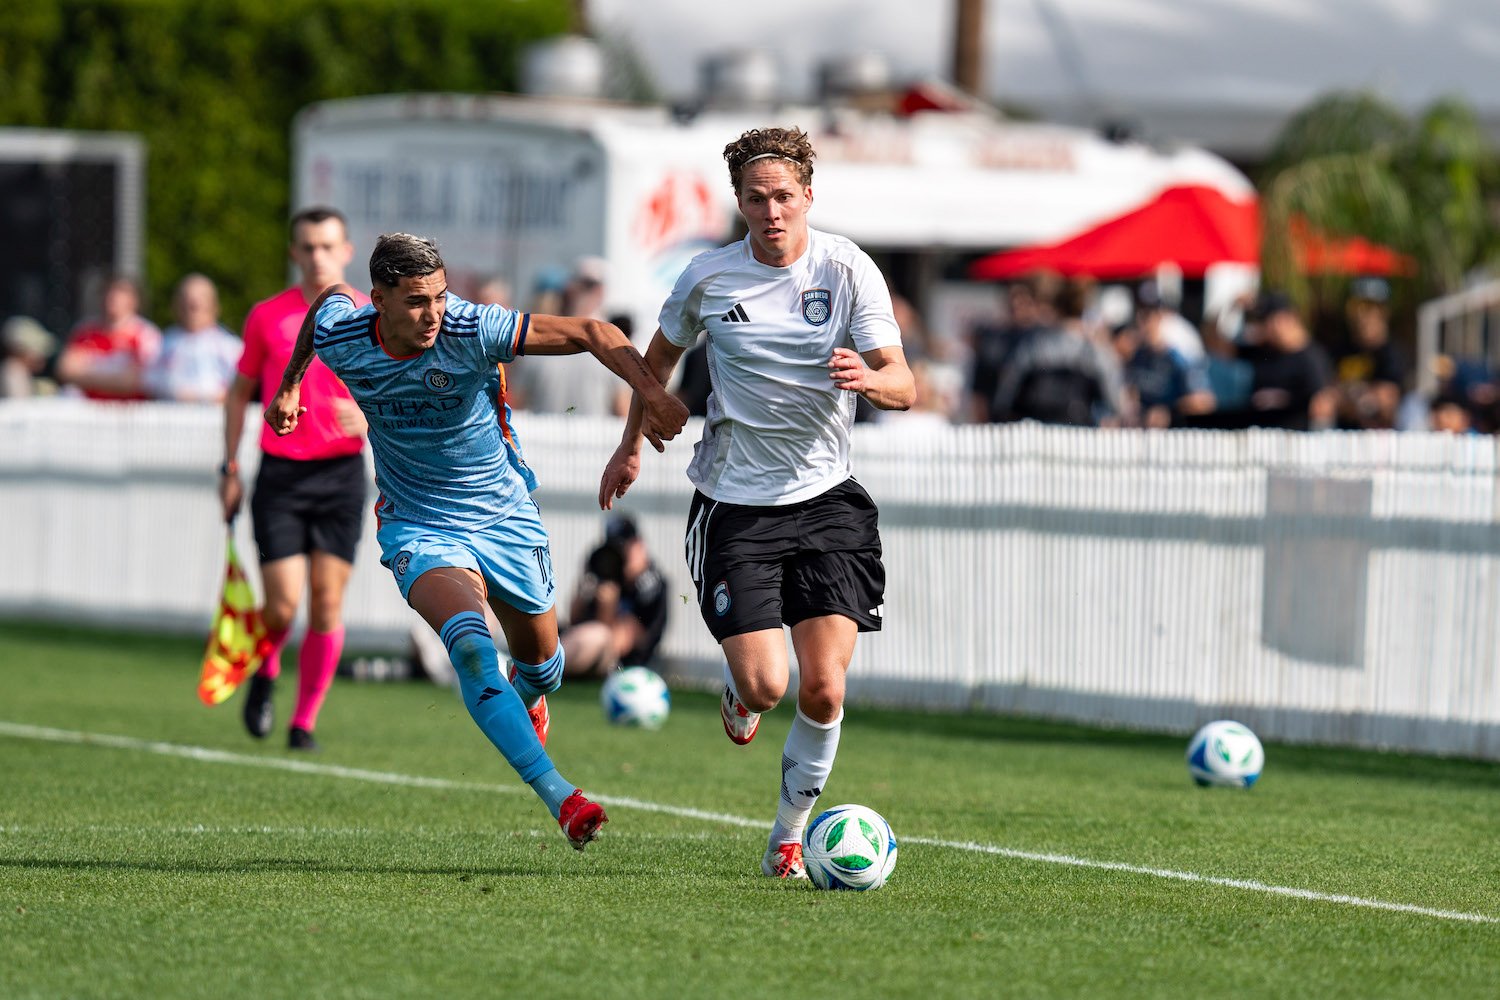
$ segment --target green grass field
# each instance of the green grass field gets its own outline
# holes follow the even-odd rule
[[[775,801],[788,704],[769,715],[752,746],[737,749],[722,736],[715,698],[678,692],[669,724],[658,733],[612,728],[600,717],[597,685],[573,685],[552,698],[552,755],[562,771],[608,805],[612,821],[584,854],[570,850],[546,812],[475,729],[453,693],[422,683],[336,684],[319,724],[322,754],[294,757],[279,738],[257,744],[239,727],[239,698],[211,710],[195,700],[198,641],[0,624],[0,997],[150,997],[807,996],[823,990],[877,997],[1495,997],[1500,977],[1500,768],[1490,764],[1269,745],[1266,773],[1254,790],[1196,789],[1185,775],[1182,740],[1006,719],[851,711],[825,802],[862,801],[886,815],[902,844],[893,881],[878,893],[833,894],[761,878],[757,866]],[[290,673],[278,693],[278,728],[291,708]]]

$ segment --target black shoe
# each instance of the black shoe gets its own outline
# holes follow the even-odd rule
[[[261,739],[266,737],[274,726],[274,704],[272,698],[275,680],[258,673],[251,677],[243,709],[243,718],[247,730],[254,738]]]
[[[288,749],[315,752],[321,749],[310,731],[297,727],[291,727],[288,734]]]

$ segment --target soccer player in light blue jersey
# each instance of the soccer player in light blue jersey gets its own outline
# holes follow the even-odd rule
[[[574,847],[581,851],[607,819],[602,808],[561,777],[544,749],[548,723],[544,694],[557,689],[563,675],[563,649],[559,643],[548,538],[530,492],[537,484],[511,428],[500,365],[538,356],[589,352],[634,388],[645,408],[645,435],[659,451],[685,425],[687,409],[661,385],[618,327],[592,319],[523,314],[498,305],[475,305],[447,292],[446,268],[434,243],[407,233],[381,235],[370,260],[370,305],[356,307],[352,288],[341,283],[325,289],[308,313],[266,420],[279,435],[294,431],[301,413],[299,384],[314,354],[341,378],[367,417],[379,492],[376,508],[382,564],[390,569],[407,601],[441,637],[454,664],[464,704],[479,727],[545,803]],[[501,624],[511,656],[507,678],[484,614],[486,601]]]

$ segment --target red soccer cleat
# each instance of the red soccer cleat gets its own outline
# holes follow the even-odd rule
[[[550,717],[545,696],[538,698],[536,705],[527,709],[528,715],[541,745],[545,747],[550,726]],[[512,661],[509,671],[509,678],[512,682],[516,674],[516,667]]]
[[[596,838],[600,829],[608,820],[602,807],[584,797],[581,789],[575,789],[572,795],[568,796],[561,805],[558,820],[562,831],[576,850],[582,851],[588,843]]]
[[[761,867],[763,874],[769,877],[784,879],[807,879],[802,853],[802,845],[798,842],[787,842],[768,848],[762,860]]]
[[[546,699],[543,695],[534,707],[528,709],[528,713],[540,744],[545,747],[550,726],[550,719]]]
[[[735,696],[731,688],[726,685],[721,701],[721,718],[727,735],[737,745],[746,745],[754,738],[760,721],[760,714],[750,712]]]

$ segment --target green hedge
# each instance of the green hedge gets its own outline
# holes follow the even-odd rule
[[[249,305],[282,287],[286,278],[286,220],[290,213],[290,128],[294,113],[314,101],[358,95],[420,91],[480,92],[517,89],[520,53],[527,43],[568,30],[571,5],[564,0],[333,0],[324,3],[305,0],[28,0],[0,17],[0,125],[137,132],[148,141],[146,280],[153,316],[165,321],[171,286],[185,272],[199,270],[219,281],[226,324],[237,327]]]

